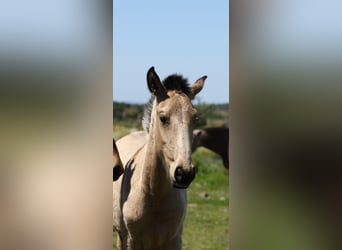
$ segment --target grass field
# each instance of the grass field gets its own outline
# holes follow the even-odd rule
[[[229,181],[227,172],[222,165],[221,158],[210,151],[200,147],[193,155],[193,162],[199,168],[195,179],[188,191],[188,208],[183,235],[183,249],[193,250],[211,250],[228,249],[228,221],[229,217],[228,210],[229,200],[228,191]]]
[[[200,147],[193,155],[193,163],[199,168],[195,179],[190,186],[188,190],[188,203],[187,214],[184,226],[183,235],[183,250],[228,250],[228,224],[229,216],[228,212],[229,198],[229,180],[227,171],[223,167],[220,157],[210,151]],[[113,232],[114,245],[115,250],[116,236]]]

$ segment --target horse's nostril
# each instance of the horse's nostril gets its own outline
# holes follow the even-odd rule
[[[177,167],[175,171],[175,178],[177,182],[181,182],[182,180],[183,173],[184,173],[181,167]]]
[[[176,170],[176,174],[180,174],[179,175],[183,174],[183,171],[181,167],[177,167]]]

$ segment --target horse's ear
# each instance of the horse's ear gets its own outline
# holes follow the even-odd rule
[[[202,132],[200,129],[197,129],[193,130],[194,137],[195,136],[197,137],[200,136]]]
[[[190,93],[189,95],[190,99],[194,99],[197,94],[201,91],[204,85],[205,79],[206,81],[207,76],[204,76],[200,78],[190,87]]]
[[[147,75],[147,81],[148,87],[151,93],[155,96],[156,96],[158,101],[165,99],[167,97],[166,90],[162,84],[159,77],[155,71],[153,66],[148,70]]]

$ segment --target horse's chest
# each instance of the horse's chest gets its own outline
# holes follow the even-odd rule
[[[186,199],[182,194],[181,196],[177,196],[172,199],[166,199],[159,201],[154,201],[149,199],[141,200],[135,200],[135,202],[129,200],[124,204],[123,211],[125,225],[129,233],[131,238],[137,237],[141,238],[158,240],[162,241],[173,237],[179,233],[182,223],[183,223],[186,211]]]

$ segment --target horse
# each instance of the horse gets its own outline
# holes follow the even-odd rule
[[[147,73],[147,85],[151,95],[150,100],[144,111],[143,122],[145,134],[140,132],[138,146],[134,146],[136,141],[122,138],[116,142],[124,164],[124,173],[113,185],[113,228],[118,234],[117,243],[118,249],[149,249],[178,250],[182,248],[182,229],[186,213],[187,201],[187,189],[195,177],[195,170],[191,160],[191,146],[193,125],[197,112],[190,101],[202,90],[206,76],[199,78],[191,87],[181,75],[171,75],[162,82],[152,66]],[[132,146],[136,149],[131,151]]]
[[[124,168],[121,160],[119,154],[116,144],[113,138],[113,182],[117,180],[122,174],[124,170]]]
[[[204,147],[213,151],[221,156],[223,163],[224,167],[229,170],[229,128],[219,127],[214,127],[210,128],[193,129],[193,134],[192,153],[199,147]]]

